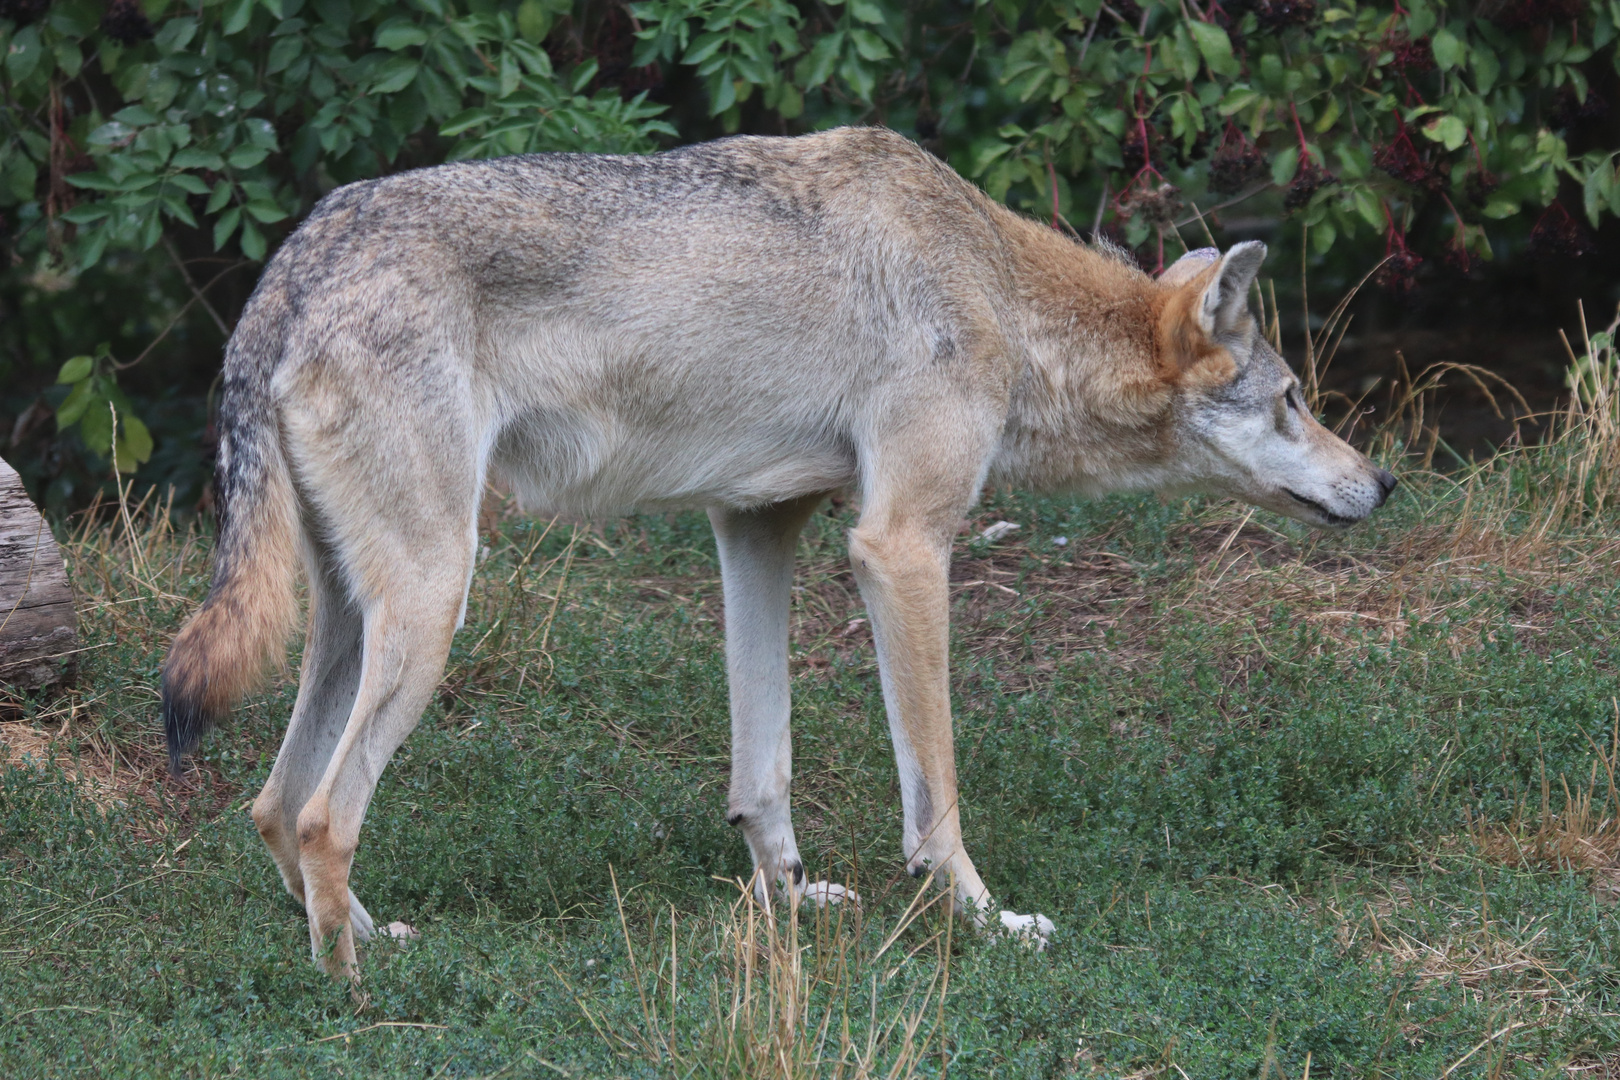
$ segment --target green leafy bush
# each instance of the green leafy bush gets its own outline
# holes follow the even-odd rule
[[[1620,6],[1609,0],[1508,0],[1473,14],[1474,5],[1301,0],[1212,0],[1183,4],[1053,0],[1041,4],[936,2],[908,8],[873,0],[798,7],[783,0],[648,0],[625,7],[561,1],[202,0],[197,4],[13,0],[0,7],[5,111],[0,133],[0,204],[12,208],[14,245],[45,241],[85,268],[111,247],[153,248],[168,229],[200,229],[260,260],[279,231],[331,185],[439,159],[546,150],[642,151],[711,133],[702,114],[679,126],[658,118],[670,109],[626,88],[631,71],[658,85],[684,77],[722,128],[759,128],[815,127],[846,119],[893,122],[931,140],[965,172],[1034,211],[1077,216],[1076,198],[1109,188],[1105,208],[1138,242],[1173,213],[1180,193],[1161,188],[1173,170],[1190,165],[1217,192],[1268,183],[1287,188],[1289,208],[1312,226],[1319,251],[1360,230],[1387,231],[1396,245],[1414,204],[1441,199],[1456,219],[1456,251],[1488,255],[1486,224],[1549,206],[1565,179],[1578,186],[1589,223],[1620,210],[1614,148],[1571,150],[1563,132],[1600,104],[1588,85],[1600,67],[1620,64],[1615,43]]]
[[[1607,105],[1591,86],[1620,72],[1620,0],[1489,0],[1481,5],[1425,0],[1152,0],[972,0],[790,2],[785,0],[204,0],[0,0],[0,211],[12,285],[27,275],[83,273],[115,253],[155,252],[165,240],[189,253],[261,261],[318,197],[338,184],[448,159],[547,150],[639,152],[734,131],[793,133],[845,122],[883,122],[913,135],[999,198],[1078,232],[1108,227],[1133,246],[1152,242],[1200,209],[1253,197],[1303,223],[1318,254],[1345,238],[1384,239],[1383,285],[1404,291],[1420,258],[1407,236],[1421,210],[1428,244],[1459,264],[1490,256],[1506,230],[1548,254],[1575,254],[1594,243],[1589,229],[1620,209],[1613,131],[1597,123]],[[41,354],[28,360],[42,377],[65,358]]]

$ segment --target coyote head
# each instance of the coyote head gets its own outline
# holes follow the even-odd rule
[[[1227,495],[1314,525],[1342,526],[1359,522],[1386,501],[1397,480],[1318,422],[1304,403],[1298,379],[1264,337],[1250,312],[1247,295],[1266,254],[1265,244],[1253,241],[1238,244],[1222,255],[1213,248],[1190,253],[1163,273],[1159,283],[1171,287],[1158,320],[1159,356],[1173,393],[1171,429],[1178,472],[1187,481],[1179,487]]]

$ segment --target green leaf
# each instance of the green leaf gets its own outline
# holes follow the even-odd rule
[[[265,70],[269,74],[275,74],[287,69],[303,52],[304,42],[301,36],[294,35],[277,39],[270,49],[267,57]]]
[[[1262,98],[1258,92],[1248,88],[1239,88],[1227,92],[1220,98],[1219,111],[1222,116],[1231,116],[1247,108]]]
[[[87,142],[93,146],[109,146],[127,142],[134,138],[136,131],[128,125],[118,121],[110,121],[94,129],[87,137]]]
[[[74,388],[57,408],[56,415],[58,431],[63,431],[79,421],[84,415],[94,395],[91,382],[87,377],[76,381]]]
[[[1437,66],[1442,70],[1449,70],[1460,66],[1465,62],[1468,50],[1464,42],[1460,39],[1446,26],[1435,31],[1431,39],[1432,50]]]
[[[1272,161],[1271,175],[1273,182],[1280,186],[1287,184],[1291,181],[1298,168],[1299,158],[1299,151],[1297,145],[1284,148]]]
[[[869,102],[876,85],[876,76],[872,68],[865,64],[856,55],[846,55],[837,70],[840,75],[861,100]]]
[[[198,21],[194,18],[184,17],[170,19],[165,22],[153,38],[153,43],[160,52],[167,56],[183,51],[194,37],[198,29]]]
[[[1310,238],[1313,251],[1317,254],[1325,254],[1331,249],[1337,238],[1337,231],[1332,222],[1324,220],[1315,225],[1310,231]]]
[[[39,35],[39,28],[37,24],[32,24],[19,30],[12,36],[5,59],[5,67],[13,83],[21,83],[33,73],[42,57],[44,52]]]
[[[122,190],[122,182],[114,179],[105,173],[95,171],[69,174],[66,179],[69,184],[82,189],[108,191],[117,191]]]
[[[212,215],[220,211],[230,200],[232,192],[232,185],[227,181],[221,180],[215,186],[208,202],[205,207],[205,213]]]
[[[184,172],[171,174],[167,179],[168,183],[190,194],[200,195],[208,193],[208,187],[201,178]]]
[[[1486,217],[1494,219],[1505,219],[1516,215],[1519,211],[1519,199],[1506,195],[1498,193],[1492,195],[1481,212]]]
[[[1488,94],[1494,86],[1501,70],[1501,64],[1495,52],[1489,48],[1473,49],[1470,55],[1470,65],[1474,72],[1477,92],[1482,95]]]
[[[377,48],[392,51],[398,51],[407,47],[425,44],[429,38],[428,33],[420,27],[405,20],[390,20],[377,31],[374,41]]]
[[[682,63],[695,66],[708,59],[726,44],[726,36],[718,33],[707,33],[698,37],[682,58]]]
[[[537,45],[544,40],[552,24],[552,13],[541,0],[522,0],[517,9],[516,20],[518,31],[524,39]]]
[[[990,165],[1011,151],[1012,146],[1005,142],[997,141],[984,144],[976,148],[973,155],[971,170],[973,176],[981,176]]]
[[[127,453],[132,460],[119,460],[118,465],[120,471],[133,472],[136,466],[149,460],[153,449],[153,440],[149,430],[140,418],[132,414],[121,414],[119,418],[123,430],[118,451]]]
[[[1353,201],[1355,208],[1364,220],[1375,229],[1382,230],[1386,224],[1381,204],[1369,189],[1362,187],[1357,187],[1353,194]]]
[[[807,89],[819,86],[830,78],[837,64],[842,48],[843,32],[835,32],[821,37],[801,64],[801,71],[797,73],[802,85]]]
[[[410,56],[396,55],[379,65],[369,90],[373,94],[392,94],[407,88],[416,77],[421,64]]]
[[[1210,70],[1218,75],[1235,76],[1240,73],[1241,68],[1233,53],[1230,39],[1224,29],[1209,23],[1193,21],[1189,25],[1198,48]]]
[[[1615,184],[1615,173],[1613,165],[1606,160],[1592,167],[1587,174],[1583,187],[1583,203],[1588,218],[1594,229],[1599,226],[1601,213],[1606,207],[1609,200],[1611,190]]]
[[[726,73],[722,70],[715,79],[711,80],[709,91],[711,99],[709,112],[711,116],[718,115],[731,107],[736,101],[736,85],[735,80],[725,77]]]
[[[233,207],[220,216],[216,222],[213,232],[214,250],[220,250],[236,229],[241,219],[241,210],[237,207]]]
[[[273,223],[283,220],[289,216],[285,210],[276,203],[265,200],[252,200],[246,206],[247,212],[260,222]]]
[[[474,127],[490,122],[500,115],[496,110],[489,108],[472,108],[464,111],[439,129],[440,134],[447,137],[459,135]]]
[[[263,235],[251,220],[243,219],[242,224],[242,233],[239,243],[244,254],[249,258],[255,261],[261,261],[265,257],[267,245]]]
[[[1466,127],[1460,119],[1455,116],[1447,114],[1429,121],[1422,129],[1425,135],[1433,141],[1440,142],[1449,150],[1456,150],[1466,141],[1468,133]]]
[[[888,59],[893,56],[887,44],[873,32],[858,27],[849,31],[849,36],[861,57],[870,61],[878,61]]]
[[[228,155],[227,160],[233,168],[242,169],[252,168],[265,160],[268,155],[266,150],[261,147],[250,146],[236,148]]]
[[[1341,102],[1339,96],[1330,96],[1313,126],[1314,131],[1319,134],[1327,132],[1341,115]]]
[[[498,67],[499,90],[498,97],[505,98],[513,94],[518,88],[522,73],[515,54],[510,50],[505,50],[501,55]]]
[[[113,114],[112,119],[136,127],[159,123],[162,118],[142,105],[136,104],[119,110]]]
[[[142,250],[149,250],[155,246],[162,237],[163,229],[162,217],[157,210],[157,206],[152,206],[142,224],[139,239],[139,243]]]
[[[95,203],[85,203],[71,208],[60,215],[62,219],[77,225],[85,225],[109,217],[113,210],[104,201]]]
[[[59,371],[57,382],[64,385],[77,383],[89,376],[93,368],[94,360],[90,355],[80,355],[70,359],[63,364]]]
[[[218,154],[194,147],[188,147],[178,151],[170,161],[175,168],[190,169],[207,169],[216,171],[224,167],[224,161]]]
[[[1127,118],[1123,110],[1111,107],[1101,107],[1091,111],[1090,116],[1097,126],[1113,135],[1117,138],[1122,136],[1124,132]]]
[[[848,9],[853,17],[860,22],[872,25],[882,25],[885,20],[881,8],[870,0],[849,0]]]
[[[66,78],[72,79],[78,75],[83,65],[83,58],[79,45],[72,41],[65,40],[57,43],[54,50],[54,56],[57,67]]]
[[[113,450],[113,423],[110,405],[106,398],[92,391],[79,423],[80,434],[86,446],[99,457],[109,457]]]
[[[573,93],[580,93],[595,78],[599,71],[599,63],[593,56],[579,65],[574,71],[570,80],[570,88]]]
[[[779,115],[786,119],[795,119],[803,113],[804,101],[801,91],[791,83],[784,83],[781,88],[777,108]]]
[[[225,17],[221,31],[228,36],[240,33],[247,27],[250,22],[255,0],[229,0]]]
[[[268,120],[256,117],[245,120],[242,126],[247,132],[250,144],[272,151],[276,149],[278,144],[273,125]]]

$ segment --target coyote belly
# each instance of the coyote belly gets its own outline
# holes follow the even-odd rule
[[[1300,401],[1297,381],[1259,334],[1244,298],[1265,254],[1259,243],[1190,254],[1155,281],[1109,250],[1083,246],[1008,211],[905,139],[881,128],[847,129],[790,139],[741,137],[645,157],[543,155],[448,165],[345,187],[325,198],[269,264],[226,351],[217,482],[222,519],[211,593],[176,639],[164,669],[163,706],[172,769],[281,647],[293,621],[292,581],[301,564],[312,596],[300,688],[280,753],[252,813],[290,891],[307,907],[315,956],[334,973],[356,975],[356,945],[374,926],[347,881],[376,777],[417,722],[441,675],[474,565],[478,500],[486,477],[499,474],[535,511],[604,515],[641,507],[704,507],[716,531],[725,597],[733,760],[727,817],[750,845],[760,897],[839,899],[838,885],[806,882],[790,819],[788,617],[796,535],[827,492],[852,487],[862,507],[848,546],[872,624],[903,798],[902,853],[910,870],[951,883],[958,909],[983,927],[996,907],[962,844],[950,717],[947,576],[952,533],[987,479],[1050,489],[1214,491],[1324,526],[1360,521],[1387,497],[1395,479],[1321,427]],[[998,925],[1045,940],[1048,920],[1001,911]]]

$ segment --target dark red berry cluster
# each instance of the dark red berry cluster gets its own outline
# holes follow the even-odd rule
[[[1579,16],[1582,5],[1580,0],[1511,0],[1489,16],[1497,25],[1509,30],[1519,30],[1554,23],[1565,23]]]
[[[1532,229],[1529,240],[1529,248],[1532,253],[1544,257],[1578,258],[1595,252],[1595,246],[1589,233],[1576,219],[1572,217],[1559,201],[1554,201],[1541,216]]]
[[[137,0],[110,0],[100,24],[103,33],[121,44],[130,45],[152,38],[156,31]]]
[[[1254,146],[1245,142],[1238,145],[1223,145],[1211,160],[1209,186],[1212,191],[1223,194],[1236,194],[1249,184],[1266,176],[1269,170],[1263,154]]]
[[[1465,238],[1460,230],[1447,242],[1442,257],[1445,263],[1453,268],[1466,274],[1472,267],[1473,262],[1467,250]]]
[[[1291,212],[1307,205],[1318,190],[1338,182],[1338,177],[1309,158],[1302,160],[1288,189],[1284,201],[1285,210]]]
[[[1317,16],[1317,6],[1314,0],[1260,0],[1252,6],[1263,30],[1278,31],[1290,28],[1307,26],[1314,22]]]
[[[1121,144],[1121,154],[1125,171],[1134,175],[1150,164],[1153,138],[1144,124],[1133,124],[1126,134]]]
[[[1417,287],[1416,271],[1424,260],[1410,251],[1401,243],[1388,257],[1375,274],[1374,281],[1382,288],[1398,297],[1408,297]]]
[[[1550,127],[1560,130],[1566,130],[1581,121],[1598,121],[1607,117],[1609,109],[1607,100],[1594,90],[1588,90],[1585,100],[1581,101],[1571,86],[1566,85],[1557,98],[1556,105],[1548,121]]]
[[[1414,40],[1404,34],[1396,34],[1386,42],[1393,54],[1391,67],[1408,77],[1435,69],[1435,62],[1430,41],[1427,37],[1421,37]]]
[[[1124,192],[1117,201],[1116,206],[1121,217],[1128,218],[1139,216],[1151,224],[1157,226],[1171,226],[1185,204],[1180,198],[1180,189],[1166,181],[1155,186],[1145,183],[1133,185]]]
[[[1374,156],[1374,163],[1397,180],[1433,191],[1438,191],[1443,183],[1443,178],[1437,169],[1418,152],[1406,131],[1403,127],[1396,138],[1379,149]]]
[[[1477,206],[1483,206],[1500,185],[1499,179],[1492,173],[1483,169],[1469,173],[1464,186],[1464,193],[1469,202]]]
[[[0,19],[9,19],[19,27],[31,23],[41,17],[49,7],[50,0],[0,0]]]
[[[1226,17],[1226,27],[1240,20],[1244,12],[1254,11],[1261,30],[1278,31],[1297,26],[1306,26],[1313,22],[1318,14],[1316,0],[1226,0],[1225,9],[1221,14]]]

